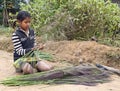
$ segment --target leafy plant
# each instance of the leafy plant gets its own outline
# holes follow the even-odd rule
[[[27,6],[23,4],[22,5],[22,10],[27,10],[31,13],[33,18],[32,25],[32,26],[36,31],[38,35],[48,36],[47,37],[49,40],[50,38],[59,40],[66,39],[85,39],[85,40],[90,38],[93,36],[99,37],[103,37],[107,36],[108,37],[112,37],[113,33],[120,28],[119,24],[120,22],[120,9],[117,4],[113,4],[110,0],[104,1],[106,0],[43,0],[45,1],[39,0],[34,0],[36,1],[29,3],[31,4]]]

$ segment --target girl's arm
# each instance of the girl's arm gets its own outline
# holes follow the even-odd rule
[[[18,35],[15,34],[17,33],[13,33],[12,37],[12,41],[14,46],[14,49],[18,55],[24,55],[33,49],[31,48],[23,49],[20,39]]]

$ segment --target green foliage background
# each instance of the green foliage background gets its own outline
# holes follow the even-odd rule
[[[106,2],[103,0],[43,0],[35,0],[35,1],[30,3],[29,5],[21,4],[22,10],[26,10],[30,12],[32,16],[32,27],[34,28],[38,35],[40,35],[46,38],[47,39],[54,39],[58,40],[69,39],[69,40],[76,39],[83,39],[87,40],[93,36],[99,37],[103,37],[107,36],[108,37],[112,37],[114,32],[120,28],[120,9],[117,4],[113,4],[110,0],[106,0]]]

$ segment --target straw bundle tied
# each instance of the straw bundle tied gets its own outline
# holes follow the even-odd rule
[[[23,75],[10,78],[9,78],[5,80],[1,81],[1,85],[2,84],[10,86],[22,86],[38,84],[51,84],[49,85],[54,84],[79,84],[92,86],[90,85],[96,85],[98,83],[103,83],[109,81],[109,74],[110,76],[109,72],[108,72],[104,70],[102,70],[93,65],[89,64],[82,64],[80,65],[71,67],[67,67],[63,69],[56,69],[49,71],[43,72],[27,75]]]

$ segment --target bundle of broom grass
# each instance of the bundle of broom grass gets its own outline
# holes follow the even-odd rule
[[[74,84],[91,85],[96,85],[98,83],[103,83],[110,80],[107,79],[109,78],[109,74],[108,73],[103,71],[92,65],[77,65],[79,66],[67,67],[63,69],[56,69],[49,71],[43,72],[32,74],[26,75],[22,75],[6,79],[6,80],[1,81],[1,85],[2,84],[10,86],[24,86],[28,85],[43,84]]]
[[[28,53],[17,60],[15,61],[13,65],[17,68],[19,68],[21,62],[31,62],[35,61],[42,60],[52,61],[53,57],[51,54],[43,52],[39,50],[36,50],[32,51],[28,52]]]

